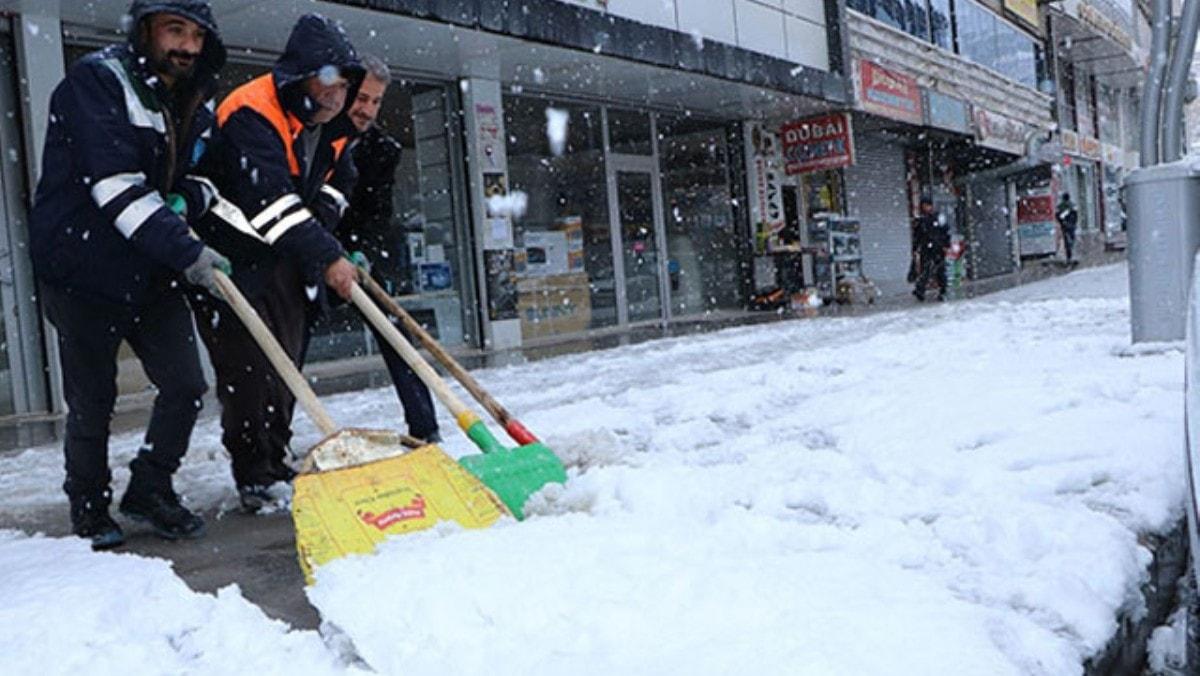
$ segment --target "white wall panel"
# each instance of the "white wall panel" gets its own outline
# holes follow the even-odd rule
[[[679,18],[679,29],[686,33],[697,33],[707,39],[734,45],[738,44],[733,0],[676,0]]]
[[[736,0],[736,16],[739,47],[781,58],[787,58],[783,16],[780,11],[748,0]]]
[[[608,0],[608,11],[612,14],[637,21],[643,23],[677,30],[676,13],[676,0]]]
[[[821,0],[783,0],[783,7],[785,12],[810,21],[821,26],[825,26],[825,3]]]
[[[796,63],[806,65],[823,70],[828,70],[828,44],[826,32],[824,27],[788,15],[785,19],[787,44],[787,59]]]

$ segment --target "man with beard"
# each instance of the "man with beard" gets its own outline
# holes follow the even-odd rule
[[[117,353],[122,341],[129,343],[158,392],[142,446],[131,464],[131,480],[119,506],[122,514],[146,522],[164,539],[200,537],[205,522],[181,504],[171,479],[185,453],[206,387],[179,277],[215,292],[213,268],[228,268],[228,262],[190,233],[188,227],[206,212],[216,193],[210,182],[190,173],[204,154],[216,120],[206,103],[226,56],[207,0],[134,0],[128,42],[87,55],[74,65],[52,95],[42,174],[31,215],[32,257],[45,313],[57,330],[68,413],[64,446],[67,493],[73,532],[100,550],[121,545],[124,533],[108,512],[112,496],[107,451],[110,420],[116,398]]]
[[[203,221],[205,238],[234,262],[234,280],[296,365],[301,365],[307,323],[323,304],[326,284],[346,300],[357,281],[357,271],[332,233],[342,218],[355,177],[347,148],[353,129],[346,110],[358,90],[364,72],[355,51],[341,27],[318,14],[301,16],[272,71],[237,88],[217,108],[221,142],[216,149],[213,176],[222,193],[244,212],[252,232],[245,232],[213,217]],[[197,305],[198,325],[217,375],[217,394],[222,406],[223,443],[230,454],[233,474],[244,510],[255,513],[273,499],[267,488],[278,481],[290,481],[296,473],[285,463],[295,401],[247,330],[233,318],[222,318],[221,306],[210,302]]]
[[[363,56],[366,75],[349,112],[350,118],[360,135],[351,151],[358,176],[344,221],[338,232],[339,238],[347,249],[355,250],[355,257],[366,265],[366,260],[400,260],[406,243],[398,243],[393,222],[393,191],[396,170],[401,154],[401,145],[376,123],[384,95],[392,78],[386,63],[374,56]],[[411,436],[431,442],[440,441],[436,416],[430,391],[382,335],[371,326],[405,414],[408,431]]]

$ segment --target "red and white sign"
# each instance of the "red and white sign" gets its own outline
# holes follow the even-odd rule
[[[787,175],[794,175],[849,166],[854,163],[854,152],[851,119],[849,113],[834,113],[795,121],[784,125],[781,130],[785,167]]]
[[[887,117],[919,125],[923,125],[923,108],[921,92],[915,78],[886,69],[871,61],[858,60],[859,78],[859,99],[862,109]]]
[[[980,108],[975,108],[977,141],[981,145],[1016,155],[1024,155],[1026,151],[1026,142],[1031,128],[1023,122],[995,112]]]

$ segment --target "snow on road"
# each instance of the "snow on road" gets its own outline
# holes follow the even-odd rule
[[[529,520],[470,533],[450,528],[388,541],[376,555],[342,560],[322,568],[309,596],[324,616],[349,634],[365,661],[383,674],[662,674],[1072,674],[1113,635],[1120,610],[1135,610],[1150,553],[1138,543],[1138,533],[1165,530],[1182,514],[1182,353],[1130,351],[1123,265],[1074,274],[979,300],[857,318],[795,321],[668,340],[478,372],[479,379],[568,461],[571,482],[536,497]],[[0,460],[0,509],[12,513],[61,505],[57,452],[44,448]],[[226,503],[232,494],[213,419],[201,424],[178,484],[201,506]],[[335,419],[363,426],[394,426],[396,405],[390,389],[329,398]],[[0,560],[17,556],[31,541],[16,536],[0,543]],[[114,444],[118,466],[136,449],[137,435],[123,435]],[[183,594],[175,602],[188,607],[212,603],[211,597]],[[245,630],[277,637],[280,629],[247,620]],[[297,446],[316,441],[316,431],[303,421]],[[43,586],[40,604],[71,602]],[[150,563],[120,556],[132,577]],[[456,455],[471,450],[461,438],[450,438],[446,448]],[[82,654],[95,649],[84,634],[71,645]],[[245,604],[235,593],[217,602]],[[268,637],[272,651],[287,642]]]

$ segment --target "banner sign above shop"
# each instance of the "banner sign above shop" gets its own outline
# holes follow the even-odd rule
[[[924,119],[921,91],[914,78],[884,68],[868,60],[859,60],[859,100],[864,110],[886,117],[919,125],[924,124]]]
[[[1101,159],[1102,150],[1102,146],[1100,141],[1094,137],[1089,137],[1080,138],[1080,154],[1088,158],[1097,160]]]
[[[792,175],[839,168],[854,164],[854,152],[851,119],[849,113],[830,114],[794,121],[784,125],[781,130],[786,174]]]
[[[1040,32],[1040,25],[1037,0],[1004,0],[1004,8],[1014,16],[1031,28]]]
[[[988,147],[1017,155],[1025,155],[1026,142],[1029,131],[1028,125],[1013,118],[978,107],[975,112],[977,139],[979,144]]]
[[[953,131],[968,135],[972,134],[969,104],[963,100],[931,90],[923,90],[925,98],[925,124],[931,127]]]

